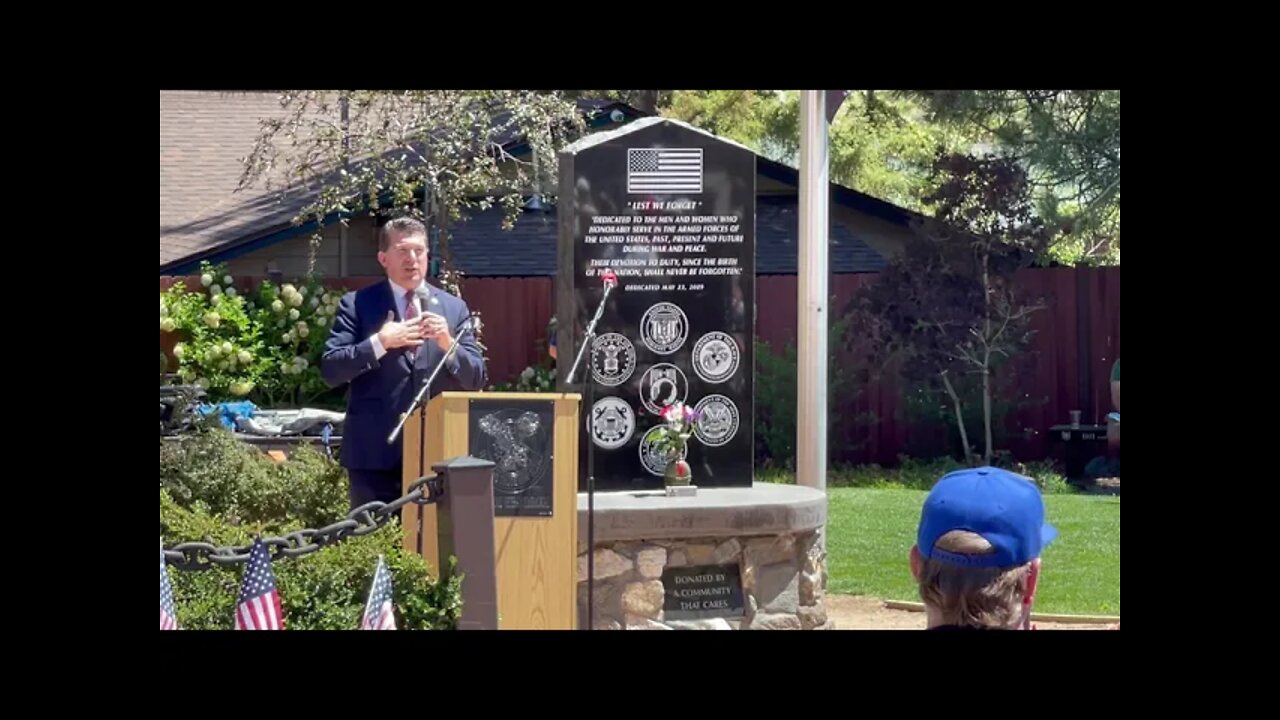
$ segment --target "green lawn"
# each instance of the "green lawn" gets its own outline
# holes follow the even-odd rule
[[[875,596],[882,599],[919,601],[909,570],[908,556],[926,492],[912,489],[880,489],[872,487],[829,487],[828,534],[827,542],[830,592]],[[1120,615],[1120,497],[1068,494],[1046,494],[1045,499],[1049,522],[1059,528],[1059,537],[1045,551],[1040,589],[1035,610],[1051,613]]]

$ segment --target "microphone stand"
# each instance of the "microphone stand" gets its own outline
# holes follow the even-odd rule
[[[409,416],[418,410],[431,385],[436,377],[454,354],[463,336],[474,330],[474,323],[479,319],[473,315],[466,319],[460,327],[457,335],[454,339],[448,350],[416,395],[407,411],[403,413],[397,425],[387,438],[387,444],[393,444],[401,431]]]
[[[588,584],[587,629],[594,630],[594,495],[595,489],[594,466],[594,439],[588,436],[587,455],[587,484],[588,506],[587,539],[587,580]],[[608,297],[616,283],[606,282],[603,296],[593,317],[588,324],[585,331],[583,341],[573,365],[568,373],[566,382],[571,385],[587,349],[595,338],[595,328],[602,315]],[[591,427],[591,413],[594,402],[595,383],[587,370],[584,370],[583,384],[586,396],[585,404],[588,416],[588,427]]]

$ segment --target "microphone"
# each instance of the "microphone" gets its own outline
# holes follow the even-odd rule
[[[611,289],[617,285],[618,281],[616,273],[610,268],[606,268],[601,272],[601,277],[606,290]]]
[[[423,284],[414,290],[414,297],[417,299],[419,307],[419,314],[417,319],[421,319],[425,313],[430,312],[429,307],[432,303],[433,298],[430,290],[427,285]],[[438,305],[438,299],[434,303]]]

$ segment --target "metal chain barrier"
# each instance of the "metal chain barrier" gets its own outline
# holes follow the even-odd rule
[[[262,538],[272,561],[305,556],[350,537],[360,537],[376,531],[385,525],[407,504],[425,505],[437,502],[443,493],[443,481],[439,476],[433,475],[416,480],[405,495],[389,503],[374,501],[353,509],[346,518],[319,529],[302,529],[281,537]],[[219,547],[204,542],[186,542],[164,550],[166,564],[180,570],[199,571],[245,563],[248,559],[251,546]]]

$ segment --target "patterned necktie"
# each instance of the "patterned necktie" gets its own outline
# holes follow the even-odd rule
[[[414,291],[411,290],[406,293],[406,305],[404,315],[404,319],[406,322],[414,319],[418,317],[419,313],[414,303]],[[416,354],[416,348],[412,347],[406,347],[406,354],[411,363],[415,360]]]

